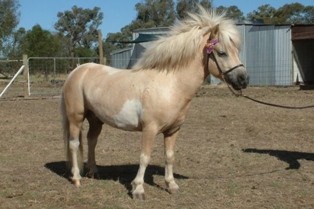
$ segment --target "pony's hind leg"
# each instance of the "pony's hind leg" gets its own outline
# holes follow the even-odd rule
[[[179,132],[179,131],[174,132],[176,133],[167,134],[169,133],[164,133],[164,137],[165,157],[165,163],[166,161],[165,170],[165,180],[167,187],[168,192],[172,194],[176,193],[178,191],[179,187],[175,182],[173,174],[174,153],[174,147],[177,136]]]
[[[70,163],[72,176],[72,181],[75,186],[80,186],[80,181],[81,177],[80,173],[83,172],[83,147],[82,142],[81,125],[83,121],[83,116],[81,116],[81,118],[77,120],[74,120],[77,122],[74,122],[70,120],[69,127],[69,133],[70,131],[69,137],[68,152],[68,159]]]
[[[89,123],[89,130],[87,135],[88,145],[88,159],[87,166],[89,170],[88,176],[99,178],[98,168],[97,167],[95,157],[95,148],[97,144],[99,134],[101,133],[103,123],[92,113],[90,113],[87,115],[87,119]]]

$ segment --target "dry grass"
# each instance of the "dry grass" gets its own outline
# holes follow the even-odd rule
[[[181,191],[177,194],[172,196],[166,192],[163,176],[164,170],[163,142],[160,135],[156,139],[151,163],[145,176],[147,201],[135,201],[129,197],[130,184],[137,172],[140,150],[140,133],[123,132],[109,127],[104,128],[97,147],[97,161],[101,174],[100,179],[83,178],[81,189],[77,189],[69,181],[65,166],[58,99],[44,98],[23,99],[9,96],[0,101],[0,171],[1,175],[0,188],[0,208],[151,208],[277,208],[314,208],[313,194],[314,190],[314,144],[313,140],[314,128],[313,123],[314,109],[296,110],[289,110],[263,106],[244,99],[233,97],[225,87],[213,87],[205,86],[193,101],[186,122],[183,126],[176,145],[175,177]],[[251,87],[244,92],[259,99],[289,105],[307,105],[313,103],[314,91],[299,91],[296,87],[282,88]],[[86,123],[84,129],[88,128]]]

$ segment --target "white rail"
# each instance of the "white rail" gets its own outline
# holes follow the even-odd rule
[[[1,91],[0,97],[0,99],[3,95],[11,85],[19,74],[23,71],[25,66],[23,64],[21,67],[11,80],[7,86],[6,86],[2,92]]]

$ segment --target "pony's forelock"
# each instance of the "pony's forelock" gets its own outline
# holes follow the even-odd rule
[[[175,25],[171,27],[169,32],[166,36],[162,36],[149,47],[142,55],[142,56],[133,67],[135,69],[151,69],[164,70],[177,69],[189,63],[195,56],[200,46],[203,36],[212,28],[217,25],[219,25],[218,37],[220,42],[226,47],[231,47],[232,43],[239,49],[241,45],[241,40],[237,29],[234,23],[231,19],[226,19],[224,13],[218,15],[215,10],[207,10],[201,7],[200,6],[198,14],[188,13],[188,18],[182,21],[178,21]]]

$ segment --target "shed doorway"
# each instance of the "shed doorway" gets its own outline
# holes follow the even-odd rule
[[[312,25],[298,25],[296,26],[292,26],[292,36],[293,52],[294,58],[296,62],[299,69],[300,75],[304,83],[304,85],[314,85],[314,26]]]

